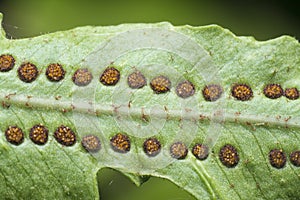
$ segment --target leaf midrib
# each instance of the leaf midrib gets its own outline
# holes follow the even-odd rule
[[[212,121],[218,123],[236,123],[255,127],[260,126],[293,128],[300,129],[300,118],[287,115],[274,116],[261,114],[262,115],[252,115],[248,113],[240,113],[234,110],[227,109],[226,112],[217,109],[213,112],[205,111],[194,111],[189,108],[183,109],[171,109],[162,106],[163,110],[159,109],[154,111],[148,108],[143,107],[141,108],[134,107],[127,104],[122,105],[110,104],[101,104],[90,102],[70,101],[61,99],[57,100],[48,98],[48,99],[34,96],[30,97],[18,94],[12,94],[10,95],[1,93],[0,96],[0,100],[2,104],[11,105],[22,108],[27,108],[43,110],[54,110],[62,112],[72,112],[85,114],[94,116],[109,115],[114,116],[119,115],[124,116],[128,116],[141,119],[146,115],[155,114],[155,118],[160,119],[175,119],[197,121]]]

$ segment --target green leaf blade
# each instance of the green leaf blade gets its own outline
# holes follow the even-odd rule
[[[296,87],[300,90],[300,43],[289,36],[285,36],[261,43],[249,37],[237,37],[227,30],[215,25],[200,27],[181,26],[176,28],[166,22],[156,24],[139,24],[104,27],[83,27],[27,39],[11,40],[5,39],[3,30],[0,42],[0,54],[9,53],[15,57],[16,65],[10,72],[0,73],[0,99],[3,105],[0,109],[0,195],[6,198],[19,199],[55,198],[62,199],[99,199],[96,181],[97,170],[106,167],[112,168],[122,172],[138,185],[144,181],[143,176],[154,176],[168,179],[199,199],[297,199],[300,195],[297,188],[300,182],[299,169],[289,162],[289,155],[292,151],[299,150],[300,107],[299,100],[289,100],[284,97],[277,99],[270,99],[264,96],[263,91],[266,84],[277,83],[284,88]],[[73,147],[62,146],[53,138],[53,131],[62,124],[69,126],[76,132],[77,142]],[[219,150],[226,144],[231,144],[237,149],[240,159],[236,167],[228,168],[219,161]],[[35,82],[25,83],[18,78],[16,70],[24,62],[31,62],[37,65],[40,73]],[[32,126],[41,123],[49,128],[49,142],[43,146],[34,145],[29,138],[29,131]],[[109,139],[117,133],[125,133],[130,137],[131,145],[130,153],[122,154],[112,151]],[[99,81],[100,74],[109,64],[114,66],[121,72],[121,79],[116,86],[104,86]],[[172,84],[171,91],[166,94],[154,94],[149,85],[150,79],[162,74],[169,77]],[[4,134],[6,127],[17,124],[25,133],[25,141],[19,147],[8,143]],[[45,70],[50,63],[60,63],[66,69],[66,77],[60,82],[50,82],[45,76]],[[236,83],[244,83],[249,85],[253,91],[253,98],[248,101],[237,101],[231,94],[231,88]],[[202,94],[203,86],[212,83],[220,84],[224,90],[222,97],[213,103],[205,101]],[[87,87],[78,87],[72,81],[72,75],[78,68],[88,68],[93,74],[93,81]],[[90,154],[84,150],[80,143],[82,138],[89,134],[96,134],[102,143],[100,153]],[[127,86],[127,76],[137,69],[146,76],[148,85],[135,91]],[[144,153],[143,146],[145,139],[156,136],[162,144],[161,152],[155,157],[149,157]],[[283,169],[276,169],[270,165],[268,154],[273,149],[282,149],[288,158]],[[195,86],[195,95],[185,99],[178,97],[175,91],[177,83],[189,79]],[[180,140],[188,146],[188,156],[182,160],[173,159],[170,154],[170,145]],[[210,149],[208,158],[202,162],[193,156],[191,149],[195,143],[206,143]]]

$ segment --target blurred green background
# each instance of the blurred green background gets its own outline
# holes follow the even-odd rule
[[[127,1],[123,0],[98,1],[86,0],[77,1],[73,0],[0,0],[0,12],[4,14],[4,20],[2,25],[10,38],[19,38],[35,36],[61,30],[66,30],[77,26],[92,25],[114,25],[122,23],[153,22],[168,21],[175,25],[180,25],[189,24],[195,26],[211,24],[217,24],[229,29],[237,35],[252,36],[259,40],[265,40],[277,37],[281,35],[291,35],[299,40],[300,36],[300,1],[295,0],[269,1],[243,1],[213,0],[209,1],[195,0],[151,0],[146,1],[136,0]],[[138,188],[125,177],[113,170],[106,169],[99,172],[100,195],[102,200],[148,200],[152,199],[163,200],[191,200],[194,198],[168,181],[155,178],[151,179],[139,188]]]
[[[4,22],[4,26],[9,35],[15,38],[26,37],[43,34],[59,30],[63,30],[84,25],[111,25],[130,22],[134,23],[139,22],[151,22],[168,21],[176,25],[190,24],[196,26],[210,24],[218,24],[229,29],[238,35],[251,35],[260,40],[264,40],[276,37],[285,34],[300,38],[300,0],[271,0],[267,1],[243,0],[238,1],[220,0],[219,1],[213,0],[209,1],[197,0],[125,0],[96,1],[88,0],[83,1],[69,0],[0,0],[0,11],[5,14]]]

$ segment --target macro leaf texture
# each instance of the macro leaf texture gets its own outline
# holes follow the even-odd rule
[[[220,26],[212,25],[200,27],[182,26],[177,27],[165,22],[154,24],[126,24],[117,26],[97,27],[84,27],[23,39],[7,39],[2,28],[0,38],[0,55],[12,55],[16,63],[10,71],[0,72],[0,98],[2,105],[0,109],[0,193],[1,199],[99,199],[97,180],[97,171],[106,167],[115,169],[123,173],[139,186],[149,176],[161,177],[169,180],[199,199],[300,199],[300,167],[291,161],[290,154],[300,149],[300,98],[290,99],[284,90],[288,88],[300,89],[300,44],[296,39],[286,36],[262,42],[257,41],[251,37],[238,37]],[[54,137],[54,133],[60,125],[68,126],[76,135],[76,144],[68,145],[62,144]],[[43,145],[35,144],[30,138],[30,129],[37,124],[43,124],[49,131],[49,140]],[[32,63],[38,68],[37,78],[30,82],[25,82],[20,79],[19,68],[23,63]],[[59,81],[50,81],[45,74],[50,63],[59,63],[65,70],[65,77]],[[128,136],[131,147],[124,152],[117,152],[112,147],[111,140],[118,133]],[[100,77],[109,66],[121,72],[117,84],[106,85],[101,82]],[[83,138],[91,134],[98,137],[101,145],[99,152],[88,152],[82,145]],[[136,89],[129,88],[128,75],[137,71],[143,74],[147,83],[144,87]],[[7,129],[11,126],[17,126],[23,131],[25,140],[15,145],[7,139]],[[157,92],[150,87],[152,79],[163,76],[171,82],[168,92]],[[79,86],[74,83],[74,73],[79,69],[86,69],[92,74],[91,83]],[[158,154],[150,156],[145,153],[144,142],[149,138],[156,138],[161,144]],[[206,85],[217,85],[223,90],[215,101],[207,101],[203,94]],[[208,146],[208,158],[201,160],[196,158],[191,151],[196,142]],[[170,149],[173,144],[184,143],[188,151],[187,155],[180,159],[176,159]],[[184,98],[178,94],[178,86],[185,81],[193,84],[193,93]],[[234,88],[238,85],[242,87],[241,93],[251,88],[252,94],[250,98],[241,100],[234,95]],[[226,144],[235,148],[226,156],[235,164],[222,162],[221,150]],[[278,92],[277,88],[265,89],[270,84],[283,87],[279,98],[267,98],[266,92]],[[281,152],[276,157],[277,168],[270,160],[272,149]],[[300,163],[300,157],[295,157],[294,161]],[[175,153],[184,153],[175,148]]]

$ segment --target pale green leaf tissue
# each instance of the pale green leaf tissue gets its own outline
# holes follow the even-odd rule
[[[283,96],[277,99],[269,99],[262,93],[265,84],[276,83],[285,88],[295,87],[300,89],[300,44],[295,38],[284,36],[264,42],[260,42],[251,37],[237,37],[227,30],[215,25],[199,27],[183,26],[176,27],[164,22],[155,24],[126,24],[117,26],[97,27],[81,27],[66,31],[52,33],[31,38],[11,40],[7,39],[2,28],[0,38],[0,54],[9,54],[15,57],[15,67],[7,72],[0,72],[0,158],[0,199],[100,199],[96,176],[99,169],[107,167],[119,170],[139,185],[146,181],[148,176],[162,177],[169,180],[199,199],[300,199],[300,168],[293,165],[289,159],[289,153],[300,149],[300,99],[290,100]],[[54,129],[63,124],[73,129],[77,137],[76,144],[69,147],[59,144],[53,137]],[[219,158],[220,148],[226,144],[231,144],[238,150],[239,162],[235,167],[229,168],[223,165]],[[109,138],[118,133],[126,133],[131,141],[131,150],[125,154],[114,152],[111,148]],[[31,83],[25,83],[18,78],[17,69],[24,62],[34,63],[40,71],[37,79]],[[36,145],[28,138],[31,126],[42,123],[49,129],[49,141],[44,145]],[[99,81],[99,76],[106,67],[112,65],[121,72],[120,81],[114,86],[104,86]],[[170,92],[163,94],[155,94],[149,86],[150,80],[159,75],[166,75],[172,83]],[[236,83],[243,83],[252,87],[254,97],[247,101],[237,101],[231,94],[231,87]],[[72,81],[72,75],[78,68],[88,68],[93,74],[93,81],[87,87],[78,87]],[[45,70],[50,63],[60,63],[66,71],[65,78],[59,82],[50,82],[45,75]],[[17,125],[24,131],[25,137],[23,144],[13,145],[5,139],[5,131],[9,125]],[[81,138],[88,134],[96,134],[101,142],[101,150],[95,154],[88,153],[81,145]],[[224,91],[220,99],[213,102],[205,101],[202,94],[204,86],[211,83],[221,85]],[[150,137],[156,137],[161,141],[162,149],[156,157],[148,157],[143,150],[143,141]],[[136,70],[142,71],[147,80],[147,85],[140,89],[132,89],[127,86],[127,75]],[[283,168],[277,169],[270,165],[268,154],[271,149],[282,149],[286,155],[286,163]],[[188,80],[195,85],[195,95],[184,99],[176,95],[176,85],[183,80]],[[169,151],[170,145],[178,141],[184,142],[188,147],[189,152],[185,159],[179,160],[172,158]],[[206,160],[200,161],[192,154],[191,149],[196,142],[208,144],[210,153]]]

